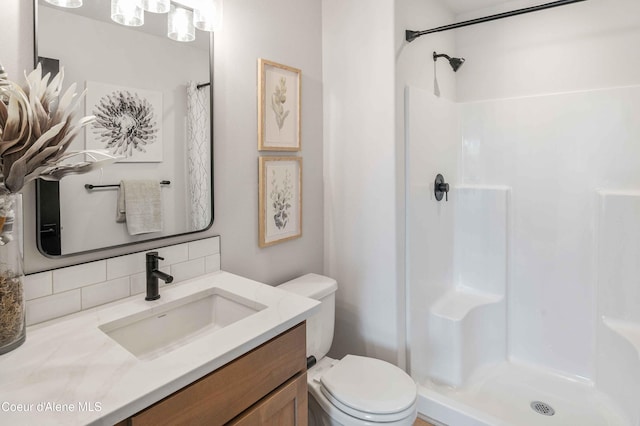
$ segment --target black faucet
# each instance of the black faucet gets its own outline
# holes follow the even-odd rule
[[[158,260],[164,260],[164,258],[160,257],[157,251],[146,253],[146,290],[147,294],[145,298],[148,301],[160,299],[158,279],[163,279],[167,284],[173,282],[173,277],[159,270],[158,269]]]

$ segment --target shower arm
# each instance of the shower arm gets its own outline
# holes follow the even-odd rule
[[[411,42],[420,36],[459,28],[477,24],[529,13],[580,2],[587,1],[585,0],[558,0],[553,2],[531,7],[524,8],[511,11],[488,16],[465,21],[453,24],[443,26],[427,30],[421,31],[406,30],[405,33],[406,42]]]
[[[433,59],[435,62],[438,58],[443,57],[448,60],[449,60],[450,62],[451,58],[449,55],[445,54],[438,54],[435,52],[433,52]]]

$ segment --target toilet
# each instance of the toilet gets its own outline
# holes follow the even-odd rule
[[[328,277],[315,274],[308,274],[277,286],[280,288],[321,302],[320,311],[307,320],[307,356],[315,356],[316,363],[308,369],[307,374],[309,398],[309,426],[360,425],[412,426],[417,416],[416,402],[417,398],[417,386],[410,376],[393,364],[377,359],[352,355],[348,355],[340,360],[332,359],[326,356],[333,340],[335,317],[335,293],[337,289],[336,281]]]

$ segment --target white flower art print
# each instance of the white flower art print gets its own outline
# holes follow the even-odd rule
[[[301,236],[301,181],[302,159],[298,157],[260,157],[259,169],[260,179],[260,246],[263,247]]]
[[[259,150],[288,151],[298,151],[300,147],[300,87],[301,71],[297,69],[262,59],[260,59],[259,66],[260,71],[259,84]]]
[[[163,158],[162,129],[162,119],[163,109],[161,92],[123,87],[88,81],[87,88],[86,113],[95,115],[96,119],[94,123],[86,129],[86,149],[106,149],[109,153],[125,157],[118,162],[161,162]]]

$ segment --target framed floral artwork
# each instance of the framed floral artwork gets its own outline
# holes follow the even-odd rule
[[[123,157],[117,162],[163,162],[162,125],[163,104],[162,92],[131,88],[96,82],[87,81],[86,110],[87,115],[93,115],[97,118],[91,125],[86,127],[85,149],[106,149],[110,154]]]
[[[263,59],[259,59],[258,70],[258,149],[262,151],[299,151],[301,144],[301,70]]]
[[[302,233],[302,157],[259,157],[259,247],[266,247],[278,243],[301,237]]]

